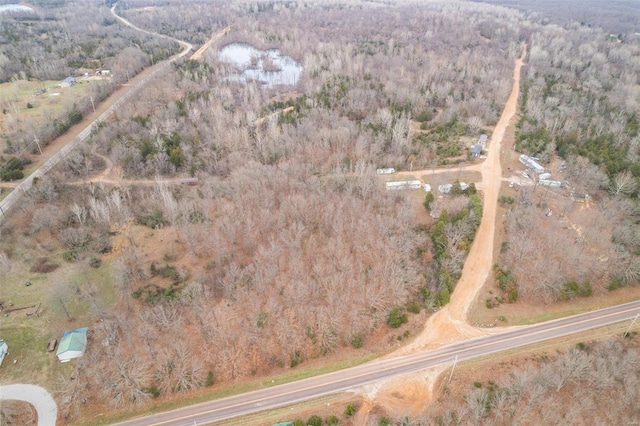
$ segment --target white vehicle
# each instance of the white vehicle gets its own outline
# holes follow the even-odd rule
[[[378,168],[376,171],[377,174],[393,174],[395,173],[395,169],[393,168]]]
[[[525,172],[524,173],[523,171],[522,176],[528,179],[532,179],[532,177],[529,173]]]
[[[540,180],[549,180],[551,178],[551,174],[549,173],[543,173],[538,176],[539,181]]]
[[[514,186],[514,182],[510,182],[509,184],[509,188],[513,188]]]

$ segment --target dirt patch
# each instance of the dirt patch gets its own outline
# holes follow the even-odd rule
[[[364,407],[367,407],[367,411],[377,407],[381,408],[389,417],[396,418],[406,416],[413,416],[417,415],[423,411],[426,403],[432,400],[432,389],[437,378],[444,369],[431,369],[426,371],[418,373],[412,377],[399,377],[386,382],[382,387],[372,387],[365,389],[364,398]]]

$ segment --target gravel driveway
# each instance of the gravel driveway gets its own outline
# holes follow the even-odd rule
[[[34,406],[37,412],[38,422],[38,426],[55,426],[57,417],[57,405],[47,390],[39,386],[27,384],[13,384],[11,385],[4,385],[0,386],[0,401],[7,400],[15,400],[24,401]]]

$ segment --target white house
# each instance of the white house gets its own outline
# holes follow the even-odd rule
[[[533,157],[530,157],[522,153],[519,157],[519,161],[528,168],[534,170],[534,172],[539,174],[544,173],[546,169],[538,163],[537,162]]]
[[[393,168],[378,168],[376,171],[377,174],[391,174],[395,173],[395,169]]]
[[[8,346],[6,342],[2,341],[0,341],[0,365],[2,365],[3,360],[6,354],[7,355],[8,353]]]
[[[412,189],[419,189],[423,186],[420,180],[412,180],[410,181],[402,181],[390,182],[386,182],[386,189],[389,190]]]

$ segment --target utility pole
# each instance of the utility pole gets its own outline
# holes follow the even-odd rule
[[[457,363],[458,357],[458,355],[456,355],[453,362],[452,368],[450,374],[450,376],[448,380],[449,384],[451,382],[454,371],[455,368]]]
[[[42,151],[41,146],[39,143],[39,141],[38,137],[34,135],[34,141],[37,145],[39,149],[41,155],[43,155]]]
[[[636,314],[631,323],[624,334],[622,335],[625,337],[629,337],[629,334],[630,330],[635,323],[638,319],[640,315],[640,314]]]

